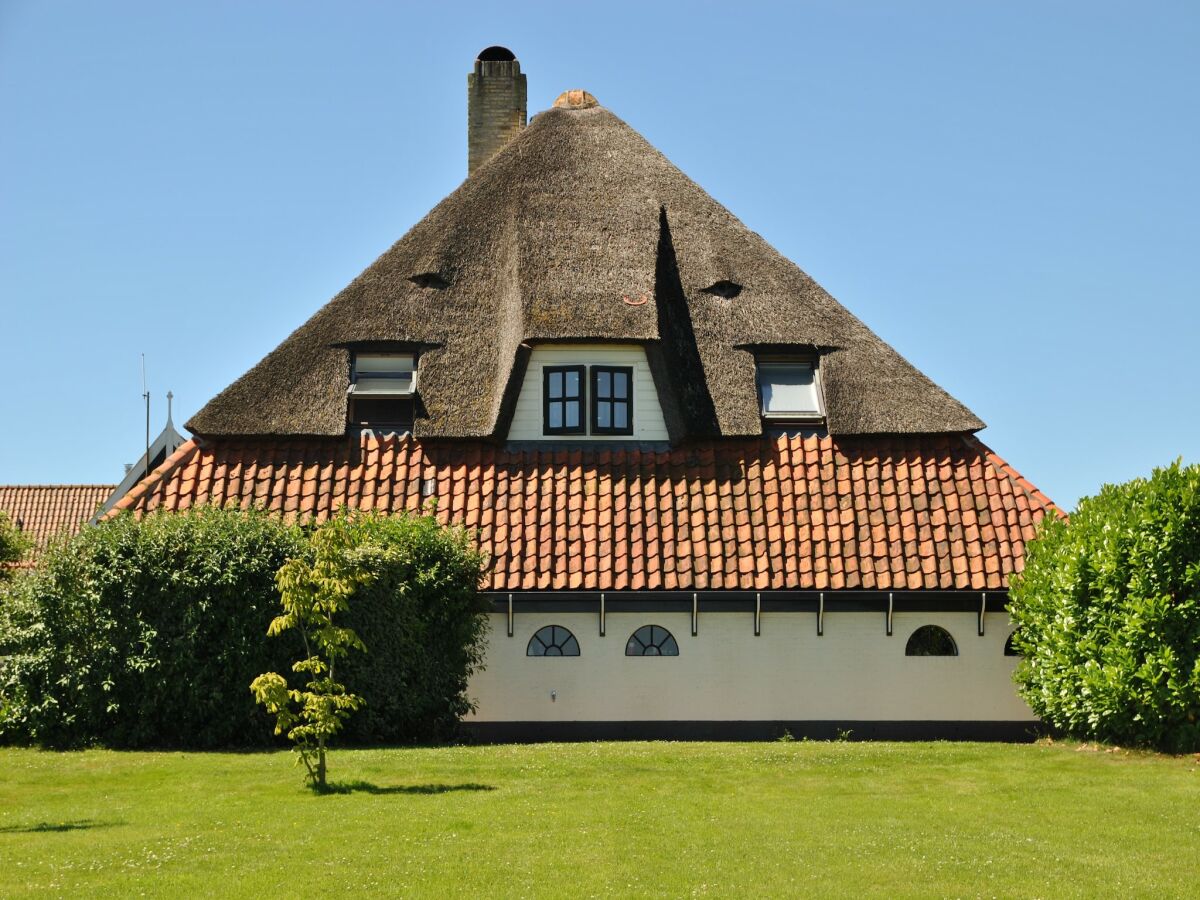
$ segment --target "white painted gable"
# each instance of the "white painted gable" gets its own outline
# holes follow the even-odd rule
[[[655,384],[643,346],[634,344],[555,344],[534,346],[515,408],[508,439],[512,441],[552,440],[557,441],[668,442],[668,434]],[[545,435],[543,429],[543,367],[550,365],[600,365],[627,366],[633,368],[633,434],[620,436],[590,434],[579,435]]]

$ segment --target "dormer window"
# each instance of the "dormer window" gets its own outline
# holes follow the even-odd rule
[[[350,423],[366,427],[384,427],[391,430],[410,430],[414,419],[414,399],[417,384],[416,357],[411,353],[355,353],[348,390]]]
[[[543,405],[544,433],[550,435],[581,435],[585,433],[585,366],[547,366],[543,368]]]
[[[357,397],[386,398],[410,397],[415,393],[416,383],[415,355],[411,354],[379,354],[356,354],[354,361],[353,378],[348,392]]]
[[[818,371],[815,361],[790,359],[759,360],[757,376],[762,415],[765,419],[785,421],[817,421],[824,417]]]

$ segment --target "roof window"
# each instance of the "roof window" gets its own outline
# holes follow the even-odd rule
[[[811,421],[823,419],[824,414],[818,368],[814,360],[774,359],[758,361],[757,376],[762,415],[766,419]]]
[[[355,355],[351,382],[348,392],[355,398],[387,399],[412,397],[416,390],[416,362],[414,354],[363,353]]]

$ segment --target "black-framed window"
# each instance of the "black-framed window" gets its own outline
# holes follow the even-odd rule
[[[544,366],[543,371],[543,429],[545,434],[560,435],[586,434],[585,409],[585,367],[580,365],[566,366]]]
[[[937,625],[924,625],[915,630],[908,640],[905,651],[905,656],[957,656],[958,652],[956,644],[949,632]]]
[[[590,369],[591,391],[591,430],[593,435],[633,435],[633,367],[593,365]]]
[[[527,656],[542,657],[548,657],[580,656],[580,648],[577,640],[570,630],[562,626],[550,625],[538,630],[531,638],[527,646]]]
[[[679,656],[679,650],[677,642],[668,630],[660,626],[654,625],[647,625],[639,628],[633,633],[627,642],[625,656]]]

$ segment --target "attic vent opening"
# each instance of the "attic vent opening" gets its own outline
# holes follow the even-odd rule
[[[414,283],[423,288],[429,288],[441,290],[447,288],[450,282],[438,273],[434,272],[428,272],[410,276],[409,280]]]
[[[516,58],[513,52],[507,48],[498,45],[494,45],[486,48],[478,54],[477,59],[484,62],[493,61],[501,61],[503,62],[514,61]]]
[[[734,299],[741,293],[742,289],[741,285],[729,280],[720,280],[701,291],[725,299]]]

